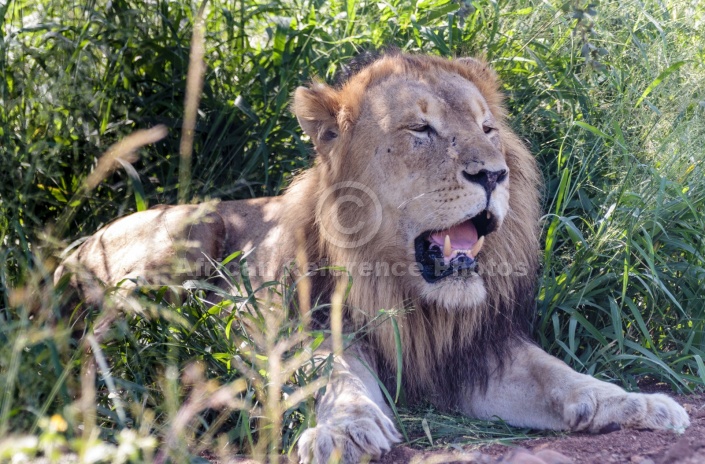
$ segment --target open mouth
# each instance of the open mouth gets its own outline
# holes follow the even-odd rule
[[[421,274],[427,282],[432,283],[452,275],[467,276],[477,271],[477,259],[483,245],[485,236],[497,229],[497,220],[487,209],[473,217],[444,230],[432,230],[424,232],[417,237],[414,242],[416,259],[421,266]]]

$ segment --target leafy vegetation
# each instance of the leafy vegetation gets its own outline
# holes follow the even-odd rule
[[[226,317],[222,307],[203,300],[207,282],[193,287],[184,301],[165,298],[168,288],[138,296],[137,311],[122,317],[103,339],[76,337],[106,314],[83,313],[81,306],[69,320],[58,315],[63,290],[53,288],[51,273],[61,252],[114,218],[159,203],[175,203],[180,194],[193,202],[211,198],[236,199],[278,194],[296,171],[308,166],[311,150],[288,109],[292,89],[316,76],[330,81],[356,52],[393,45],[409,51],[451,55],[484,54],[503,78],[513,125],[540,160],[545,182],[544,248],[536,334],[543,346],[578,370],[633,387],[644,376],[669,383],[677,392],[705,386],[704,298],[705,160],[705,7],[697,0],[625,0],[592,4],[577,0],[440,0],[371,2],[306,0],[210,1],[203,8],[205,73],[188,178],[179,180],[180,152],[190,46],[200,7],[185,1],[72,2],[11,0],[0,3],[0,218],[0,438],[0,461],[20,452],[53,456],[71,449],[87,461],[186,461],[198,453],[248,452],[261,456],[290,448],[312,415],[310,393],[321,386],[318,374],[326,369],[326,360],[311,359],[322,334],[305,334],[298,322],[273,318],[252,297],[245,280],[224,275],[235,287],[226,295],[239,309]],[[422,414],[402,411],[401,418],[418,446],[430,438],[469,443],[525,436],[523,431],[498,432],[496,426],[426,413],[426,426],[418,429]],[[103,174],[106,179],[87,190],[85,182],[108,147],[130,133],[161,124],[169,129],[166,138],[138,150],[139,158]],[[287,293],[288,288],[272,284],[272,291]]]

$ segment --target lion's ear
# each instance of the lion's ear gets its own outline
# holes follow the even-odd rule
[[[455,62],[459,63],[467,67],[472,74],[482,80],[488,82],[497,83],[498,77],[496,73],[484,59],[469,57],[456,58]]]
[[[337,117],[340,107],[337,91],[324,84],[318,83],[309,88],[299,87],[295,92],[292,108],[302,129],[312,140],[318,152],[324,154],[328,152],[332,144],[339,135]]]

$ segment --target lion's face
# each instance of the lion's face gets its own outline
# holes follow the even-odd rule
[[[485,237],[499,229],[508,211],[509,188],[509,171],[503,155],[497,121],[476,85],[456,74],[441,73],[435,82],[410,82],[403,76],[395,76],[368,90],[361,109],[359,122],[352,136],[352,144],[368,166],[364,177],[373,185],[384,208],[383,223],[384,233],[395,235],[408,256],[419,266],[421,275],[409,275],[410,284],[419,288],[419,293],[429,299],[440,300],[444,307],[453,307],[483,300],[485,295],[482,277],[478,274]]]
[[[346,107],[343,95],[334,126],[318,126],[313,137],[324,163],[330,163],[328,178],[337,194],[334,207],[321,203],[321,216],[325,228],[325,218],[330,217],[356,238],[369,237],[365,243],[354,242],[362,250],[349,250],[359,259],[397,264],[395,277],[402,280],[407,292],[449,309],[475,306],[484,300],[486,293],[481,271],[484,248],[493,246],[491,234],[501,233],[501,226],[509,211],[510,175],[502,145],[502,126],[479,88],[467,78],[448,70],[437,69],[420,79],[411,78],[407,73],[394,73],[366,87],[356,103],[354,119],[348,126],[340,113],[352,112],[350,103]],[[333,241],[337,246],[344,237],[337,234]],[[306,129],[305,117],[298,113],[302,125]],[[349,188],[354,181],[362,186]],[[377,229],[375,234],[368,234],[372,228]]]

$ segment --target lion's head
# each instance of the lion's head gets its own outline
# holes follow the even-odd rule
[[[396,54],[379,59],[356,74],[338,89],[319,84],[297,90],[294,109],[304,130],[314,142],[318,154],[321,186],[325,186],[319,197],[318,219],[328,245],[337,257],[348,263],[352,254],[357,260],[397,262],[398,278],[403,287],[449,310],[469,308],[484,302],[487,294],[483,277],[483,260],[489,250],[503,245],[504,273],[527,273],[529,263],[517,260],[529,245],[536,254],[535,238],[537,203],[534,161],[521,146],[506,124],[496,77],[486,64],[474,59],[445,60],[440,58]],[[513,217],[505,230],[504,223],[508,216]]]
[[[494,337],[510,334],[520,324],[523,331],[531,305],[537,266],[538,174],[534,160],[507,124],[497,77],[484,61],[473,59],[447,59],[396,53],[376,59],[335,88],[319,83],[297,89],[292,107],[302,127],[316,147],[316,165],[295,183],[290,193],[315,204],[315,230],[308,233],[317,237],[318,252],[335,264],[346,266],[354,278],[349,303],[363,314],[391,308],[412,308],[407,319],[406,343],[416,366],[426,358],[457,352],[460,345],[473,345],[487,333]],[[391,338],[382,331],[380,345],[393,357]],[[427,325],[424,335],[414,324]]]

